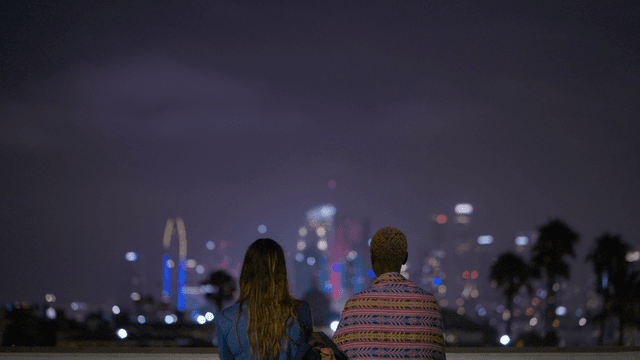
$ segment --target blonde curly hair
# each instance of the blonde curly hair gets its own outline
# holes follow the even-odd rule
[[[370,249],[371,257],[383,263],[396,266],[402,264],[405,254],[407,253],[408,245],[406,237],[401,231],[393,227],[385,227],[378,230],[371,239]]]

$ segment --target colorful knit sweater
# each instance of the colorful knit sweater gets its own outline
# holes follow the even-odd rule
[[[365,359],[445,359],[442,315],[437,301],[433,295],[420,288],[399,273],[391,272],[379,276],[369,288],[353,296],[348,300],[342,313],[339,325],[333,337],[334,341],[350,360]]]

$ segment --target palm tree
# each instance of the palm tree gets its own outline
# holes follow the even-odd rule
[[[523,286],[527,287],[530,293],[533,291],[530,283],[531,272],[529,267],[522,258],[512,252],[507,252],[502,254],[492,266],[490,272],[490,277],[492,281],[496,281],[498,287],[502,290],[507,302],[507,308],[510,315],[507,320],[507,335],[510,335],[513,310],[513,300],[516,295]]]
[[[203,285],[211,285],[211,291],[206,293],[205,297],[216,306],[218,312],[222,312],[224,303],[234,298],[236,289],[236,284],[233,278],[226,272],[222,270],[218,270],[211,274],[208,280],[202,282]]]
[[[624,346],[624,331],[626,327],[637,326],[636,319],[637,321],[638,300],[640,296],[639,292],[640,278],[640,273],[637,271],[630,271],[628,266],[626,273],[619,275],[618,280],[613,280],[612,284],[615,288],[615,293],[613,299],[613,312],[619,317],[618,341],[617,346]]]
[[[625,301],[625,296],[631,295],[624,293],[629,291],[629,285],[632,279],[627,279],[629,272],[629,264],[626,260],[625,257],[631,247],[622,241],[620,235],[613,235],[605,233],[596,239],[596,245],[586,258],[586,260],[592,262],[597,282],[596,286],[597,292],[603,297],[603,307],[600,313],[596,316],[600,326],[600,336],[598,342],[599,345],[603,345],[604,334],[607,321],[611,318],[614,312],[619,316],[620,342],[622,337],[622,329],[624,325],[624,317],[621,312]]]
[[[546,224],[538,228],[539,236],[533,248],[532,267],[536,278],[541,278],[544,272],[547,282],[547,299],[545,329],[545,334],[549,334],[553,332],[553,323],[556,318],[556,307],[555,302],[557,289],[554,289],[554,285],[561,278],[570,279],[570,268],[568,264],[565,260],[565,256],[575,257],[574,247],[578,240],[578,234],[573,231],[563,220],[555,218],[551,220]]]

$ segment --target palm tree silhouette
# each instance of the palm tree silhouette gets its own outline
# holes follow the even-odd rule
[[[575,257],[574,247],[579,239],[578,234],[571,229],[563,220],[555,218],[551,220],[547,223],[539,228],[539,237],[533,248],[532,266],[534,277],[539,278],[544,274],[546,278],[547,298],[545,326],[545,336],[551,339],[555,339],[554,335],[553,324],[556,318],[556,294],[557,288],[553,286],[561,278],[570,279],[570,269],[569,264],[564,260],[565,256]],[[549,345],[558,345],[556,344],[546,344]]]
[[[592,251],[587,255],[586,260],[592,263],[596,277],[597,284],[596,285],[597,293],[603,297],[603,307],[600,313],[595,316],[600,325],[600,335],[598,341],[598,345],[603,345],[605,328],[608,321],[615,314],[619,317],[620,341],[621,343],[622,331],[624,324],[624,316],[622,312],[624,307],[625,297],[631,295],[624,293],[629,291],[630,287],[629,284],[633,283],[633,279],[629,279],[629,263],[624,259],[631,246],[622,241],[620,235],[613,235],[605,233],[596,239],[596,244]]]
[[[216,306],[218,312],[222,312],[224,303],[235,298],[236,284],[233,278],[226,272],[222,270],[218,270],[211,274],[208,280],[202,282],[203,285],[211,285],[211,292],[206,293],[205,297]]]
[[[498,286],[502,290],[507,302],[507,308],[510,315],[507,320],[507,335],[510,336],[513,311],[513,300],[516,295],[523,286],[527,287],[530,293],[533,291],[530,283],[531,271],[529,267],[522,258],[512,252],[507,252],[502,254],[492,266],[490,272],[490,276],[491,280],[496,281]]]

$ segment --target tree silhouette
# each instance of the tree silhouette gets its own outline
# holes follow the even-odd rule
[[[625,258],[626,254],[630,250],[630,246],[622,241],[620,235],[613,235],[605,233],[596,239],[596,244],[592,251],[587,255],[586,260],[592,262],[596,278],[596,285],[597,293],[603,297],[603,308],[596,318],[600,325],[600,335],[598,341],[598,345],[603,345],[604,340],[605,326],[608,321],[615,313],[619,318],[619,325],[620,333],[619,344],[622,340],[622,331],[624,324],[624,317],[623,308],[626,308],[625,302],[631,294],[628,293],[631,287],[628,285],[633,283],[633,279],[627,278],[632,275],[629,272],[629,264]]]
[[[502,290],[507,302],[507,308],[510,315],[507,320],[507,334],[510,335],[513,310],[513,299],[519,291],[521,287],[526,286],[530,293],[533,291],[530,283],[531,273],[530,268],[522,258],[512,252],[507,252],[502,254],[492,266],[490,272],[490,276],[491,280],[496,281],[498,286]]]
[[[202,282],[202,284],[211,286],[211,292],[206,293],[206,298],[216,306],[218,313],[222,311],[224,303],[235,298],[236,284],[231,275],[221,269],[211,274],[208,280]]]
[[[638,307],[640,299],[640,275],[638,271],[631,271],[628,266],[626,274],[620,274],[618,279],[613,279],[612,284],[615,288],[615,294],[613,298],[613,304],[612,309],[619,319],[619,329],[618,346],[624,346],[624,329],[632,326],[638,328]]]
[[[565,256],[575,257],[574,247],[578,240],[578,234],[573,231],[565,222],[559,219],[552,219],[546,224],[540,227],[538,240],[533,247],[532,267],[535,278],[541,278],[543,273],[547,281],[547,298],[545,328],[545,336],[550,335],[553,331],[553,324],[556,318],[556,290],[553,285],[561,278],[570,279],[570,268],[568,264],[565,260]]]

